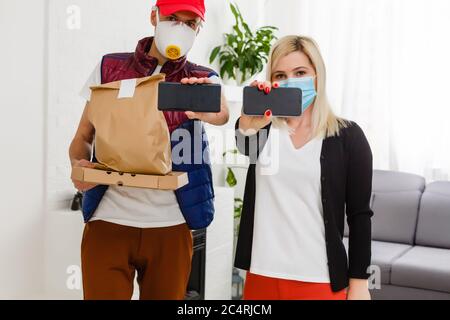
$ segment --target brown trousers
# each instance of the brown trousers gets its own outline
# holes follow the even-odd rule
[[[193,250],[193,243],[192,234],[186,224],[171,227],[142,229],[124,226],[103,221],[93,221],[86,224],[83,235],[81,247],[82,273],[84,296],[86,300],[130,300],[133,293],[133,287],[136,271],[140,292],[140,300],[182,300],[185,296],[190,273]]]

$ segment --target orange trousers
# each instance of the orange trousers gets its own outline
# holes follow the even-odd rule
[[[338,292],[333,292],[329,283],[314,283],[272,278],[254,274],[247,272],[246,280],[244,290],[244,300],[346,300],[347,296],[345,289]]]
[[[128,300],[132,298],[134,281],[136,272],[141,300],[182,300],[185,296],[190,273],[193,250],[193,241],[191,232],[186,224],[171,227],[142,229],[124,226],[99,220],[90,222],[85,225],[81,247],[82,273],[84,296],[85,300]]]

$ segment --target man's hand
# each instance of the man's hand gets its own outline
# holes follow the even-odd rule
[[[359,279],[350,279],[349,285],[347,293],[347,300],[371,300],[370,292],[369,291],[368,286],[368,282],[367,280]]]
[[[221,111],[218,113],[211,113],[193,112],[189,111],[185,112],[189,119],[197,119],[210,124],[219,126],[227,123],[229,119],[229,114],[227,105],[226,100],[222,93]],[[181,83],[186,85],[203,84],[212,84],[213,82],[208,78],[199,78],[194,77],[190,78],[185,78],[181,80]]]
[[[75,188],[81,192],[87,191],[97,186],[97,184],[86,183],[72,179],[73,185],[74,183]],[[84,159],[80,160],[78,160],[73,162],[72,166],[74,167],[78,167],[95,168],[95,164]]]

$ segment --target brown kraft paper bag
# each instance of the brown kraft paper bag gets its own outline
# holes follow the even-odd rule
[[[157,109],[158,101],[158,84],[166,79],[164,74],[159,74],[150,77],[113,82],[91,87],[92,93],[88,108],[88,117],[95,129],[95,149],[96,157],[99,163],[115,171],[130,173],[156,175],[165,175],[171,172],[171,147],[169,130],[163,113]]]

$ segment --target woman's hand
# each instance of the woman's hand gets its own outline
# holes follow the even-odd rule
[[[271,122],[272,114],[271,110],[267,110],[264,116],[248,116],[243,114],[240,118],[239,123],[239,128],[241,132],[247,135],[251,135],[254,134],[266,126]],[[269,81],[263,82],[255,81],[249,86],[256,87],[261,91],[263,91],[267,94],[271,93],[272,88],[278,88],[279,84],[276,82],[272,85]]]
[[[189,111],[185,112],[185,113],[189,119],[197,119],[210,124],[215,125],[223,125],[227,123],[229,119],[229,114],[227,105],[226,100],[222,93],[221,110],[219,113],[215,113],[193,112]],[[180,83],[186,85],[203,84],[212,84],[213,82],[208,78],[199,78],[194,77],[190,78],[183,78]]]
[[[347,293],[347,300],[371,300],[370,291],[369,293],[368,285],[368,281],[363,279],[350,279],[349,285]]]
[[[97,184],[95,184],[87,183],[72,179],[73,185],[74,183],[75,188],[81,192],[87,191],[97,186]],[[75,160],[72,167],[76,167],[95,168],[95,164],[84,159],[76,161]]]

